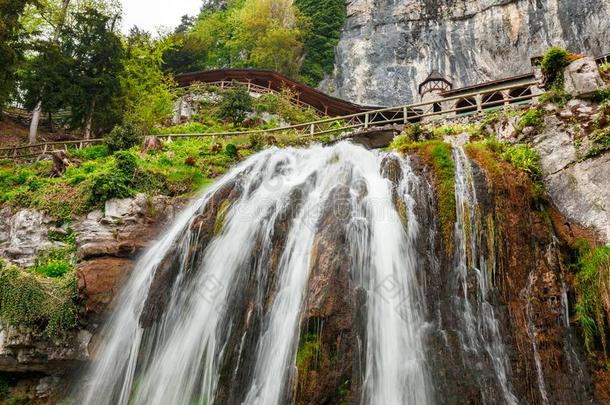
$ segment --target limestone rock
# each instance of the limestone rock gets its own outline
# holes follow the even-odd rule
[[[533,145],[541,157],[541,166],[544,176],[544,182],[548,190],[549,195],[559,211],[572,223],[596,231],[600,237],[602,243],[610,244],[610,175],[610,152],[592,159],[581,160],[582,153],[577,146],[577,140],[580,135],[575,133],[572,125],[564,126],[560,118],[551,116],[545,119],[544,130],[533,138]],[[575,113],[579,111],[582,115],[581,120],[586,124],[595,113],[595,109],[590,110],[588,102],[572,101],[565,108]]]
[[[48,232],[50,227],[52,227],[52,222],[50,218],[38,211],[28,209],[18,211],[12,216],[10,210],[3,209],[0,215],[0,256],[4,257],[10,261],[22,267],[29,267],[34,265],[37,256],[39,252],[49,248],[54,245],[48,238]]]
[[[4,324],[0,321],[0,369],[4,372],[40,372],[49,375],[60,375],[65,374],[76,368],[89,358],[88,346],[92,336],[89,332],[82,330],[74,332],[60,342],[52,342],[46,339]]]
[[[417,87],[434,68],[454,84],[454,88],[531,72],[530,58],[542,55],[549,47],[557,45],[583,54],[597,56],[610,52],[610,3],[606,0],[539,0],[535,2],[524,0],[353,0],[347,2],[347,19],[337,48],[334,72],[320,86],[336,96],[358,103],[377,105],[393,105],[419,101]]]
[[[565,70],[565,90],[574,97],[581,97],[583,98],[592,96],[596,90],[604,86],[604,83],[601,77],[596,63],[594,59],[590,57],[585,57],[572,62]]]

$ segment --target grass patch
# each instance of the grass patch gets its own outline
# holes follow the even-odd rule
[[[545,192],[539,154],[529,144],[518,144],[512,145],[506,142],[501,142],[491,137],[483,141],[468,144],[464,147],[470,156],[476,157],[476,160],[483,164],[494,181],[500,181],[505,174],[500,163],[502,161],[509,163],[516,169],[527,174],[532,181],[532,196],[536,199],[542,198]]]
[[[537,108],[531,108],[524,114],[522,116],[517,125],[519,132],[528,127],[531,127],[538,131],[542,129],[544,125],[544,113],[541,109]]]
[[[609,283],[610,277],[610,247],[606,246],[593,248],[586,240],[576,240],[574,247],[577,253],[576,274],[575,280],[576,300],[575,312],[583,333],[586,349],[591,353],[601,344],[605,356],[607,352],[607,344],[606,329],[608,325],[608,314],[610,314],[610,287]]]

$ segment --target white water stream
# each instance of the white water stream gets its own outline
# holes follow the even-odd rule
[[[349,246],[353,256],[352,277],[366,292],[367,310],[362,403],[367,404],[425,404],[433,402],[427,368],[424,361],[422,299],[416,276],[418,262],[413,244],[419,228],[411,194],[418,182],[406,160],[401,160],[403,175],[396,193],[404,203],[408,225],[404,227],[392,199],[392,183],[383,176],[382,161],[385,155],[345,143],[328,148],[316,146],[305,150],[268,150],[249,159],[234,169],[183,212],[166,233],[141,259],[116,303],[116,311],[104,330],[103,344],[78,396],[79,403],[101,405],[211,404],[215,402],[223,358],[227,351],[227,337],[231,332],[234,309],[229,304],[239,293],[236,280],[250,269],[252,258],[272,245],[275,223],[288,211],[292,219],[278,266],[275,287],[268,299],[273,299],[265,316],[260,337],[253,353],[239,352],[256,359],[251,381],[234,383],[249,384],[243,404],[280,405],[287,401],[290,372],[294,367],[304,300],[313,256],[313,246],[322,210],[337,187],[348,187],[351,210],[345,218]],[[196,234],[195,221],[216,193],[232,182],[238,183],[241,191],[226,213],[221,232],[212,239],[196,264],[189,260]],[[179,262],[179,277],[172,287],[168,305],[156,326],[145,331],[139,323],[155,273],[171,251],[178,252],[170,259]],[[265,273],[268,264],[257,261],[252,275]],[[300,204],[293,204],[292,197],[297,190],[303,198]]]

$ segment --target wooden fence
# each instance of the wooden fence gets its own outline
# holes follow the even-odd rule
[[[491,90],[483,88],[475,92],[429,101],[368,111],[339,117],[321,119],[316,121],[271,129],[225,132],[218,132],[187,134],[173,134],[157,135],[164,139],[247,136],[252,135],[272,135],[276,133],[289,132],[294,135],[306,138],[311,138],[355,131],[364,131],[371,128],[395,124],[402,125],[426,121],[445,119],[449,120],[468,115],[481,113],[487,111],[511,108],[511,106],[530,103],[542,94],[537,81],[532,81],[527,83],[503,87]],[[61,149],[82,148],[90,145],[103,143],[103,139],[51,142],[24,146],[5,148],[0,148],[0,159],[24,160],[36,158],[46,155],[52,150]]]

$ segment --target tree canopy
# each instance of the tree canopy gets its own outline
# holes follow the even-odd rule
[[[38,118],[41,112],[50,116],[62,111],[61,117],[68,117],[61,123],[73,130],[80,130],[87,137],[109,132],[115,125],[128,124],[147,132],[172,116],[174,92],[173,75],[190,71],[232,67],[271,69],[315,85],[333,68],[334,50],[345,15],[345,4],[338,0],[203,0],[199,16],[182,16],[173,32],[152,34],[133,27],[126,36],[120,32],[122,9],[118,0],[0,0],[0,110],[11,103],[34,111],[29,141],[35,141]]]

